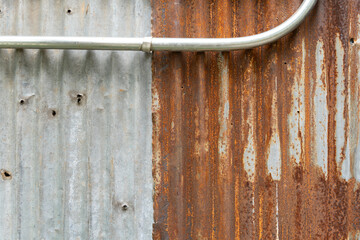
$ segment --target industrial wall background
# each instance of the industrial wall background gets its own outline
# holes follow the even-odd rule
[[[319,0],[317,6],[298,29],[276,43],[250,50],[196,53],[186,52],[159,52],[147,53],[106,51],[42,50],[0,49],[0,239],[360,239],[360,71],[360,0]],[[131,37],[234,37],[250,35],[273,28],[292,15],[302,1],[266,0],[34,0],[0,0],[0,35]]]

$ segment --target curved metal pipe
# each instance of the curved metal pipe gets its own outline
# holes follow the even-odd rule
[[[216,51],[223,51],[253,48],[273,42],[293,31],[305,18],[317,3],[317,0],[304,0],[296,12],[287,20],[278,26],[268,31],[258,34],[250,36],[235,38],[152,38],[151,50],[187,51],[205,51],[209,50]]]
[[[278,26],[268,31],[258,34],[250,36],[235,38],[153,38],[149,37],[141,38],[84,37],[67,37],[15,36],[0,36],[0,48],[19,48],[42,49],[73,49],[96,50],[128,50],[149,52],[152,51],[226,51],[252,48],[273,42],[284,36],[294,30],[305,18],[317,3],[317,0],[304,0],[298,10],[288,19]]]

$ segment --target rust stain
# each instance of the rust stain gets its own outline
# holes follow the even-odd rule
[[[3,169],[1,169],[0,172],[1,175],[3,180],[10,180],[12,179],[12,175],[11,172]]]
[[[87,15],[89,11],[89,4],[87,4],[85,12],[85,15]]]
[[[153,175],[155,184],[154,199],[154,239],[343,239],[359,237],[360,227],[360,197],[358,160],[360,152],[359,57],[359,48],[360,2],[356,0],[320,0],[316,8],[299,29],[276,43],[251,50],[228,52],[184,53],[153,52]],[[233,37],[249,35],[271,29],[289,17],[303,1],[199,0],[152,0],[153,16],[153,37]]]

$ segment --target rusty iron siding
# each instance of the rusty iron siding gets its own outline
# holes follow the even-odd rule
[[[151,153],[151,57],[145,53],[99,51],[24,50],[0,50],[0,168],[2,172],[0,179],[0,239],[151,239],[153,219]],[[147,36],[151,34],[151,14],[150,3],[145,0],[122,1],[106,0],[81,1],[75,0],[37,1],[1,0],[0,5],[0,35],[96,36],[120,36],[124,37]],[[128,206],[127,211],[123,207],[124,203]]]
[[[182,53],[154,52],[153,58],[153,175],[155,184],[154,203],[154,225],[153,238],[160,239],[360,239],[360,191],[358,182],[360,178],[360,118],[359,114],[360,2],[356,0],[319,0],[317,7],[298,30],[274,44],[251,50],[215,53]],[[174,0],[152,0],[153,37],[233,37],[249,35],[271,29],[287,19],[300,5],[301,0],[290,1]]]

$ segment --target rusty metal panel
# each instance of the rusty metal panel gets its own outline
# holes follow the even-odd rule
[[[181,53],[155,52],[153,56],[153,175],[155,184],[154,201],[154,225],[153,238],[158,239],[360,239],[360,219],[360,157],[359,72],[360,2],[356,0],[320,0],[316,8],[299,29],[277,43],[252,50],[215,53]],[[249,35],[268,30],[282,22],[297,9],[302,1],[204,0],[152,0],[152,19],[153,37],[233,37]]]
[[[152,235],[153,211],[152,191],[151,114],[151,56],[143,53],[99,51],[24,50],[0,50],[0,170],[0,233],[1,239],[150,239]],[[151,32],[151,12],[149,0],[122,1],[112,0],[94,0],[14,1],[0,0],[0,35],[90,36],[109,37],[113,36],[132,37],[149,36]]]

